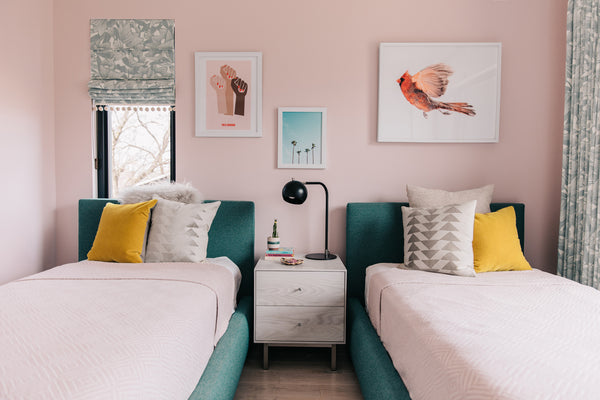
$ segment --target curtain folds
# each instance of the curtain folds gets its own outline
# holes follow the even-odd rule
[[[174,20],[126,19],[91,19],[90,24],[91,77],[88,85],[90,97],[97,104],[146,104],[175,105],[175,43]]]
[[[600,217],[599,213],[600,191],[600,16],[600,0],[568,0],[565,103],[560,226],[557,270],[560,275],[593,287],[600,289]]]

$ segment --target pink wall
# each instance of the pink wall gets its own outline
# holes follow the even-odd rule
[[[3,2],[0,18],[0,52],[1,56],[0,69],[0,178],[3,188],[0,198],[0,253],[2,260],[0,267],[0,284],[37,272],[55,264],[54,221],[55,200],[54,135],[54,107],[52,19],[52,0],[27,0],[17,2]]]
[[[496,184],[495,201],[519,201],[527,203],[526,257],[536,266],[554,272],[559,214],[566,16],[566,2],[555,0],[509,1],[439,0],[417,1],[377,0],[368,2],[356,0],[257,1],[165,1],[151,0],[88,2],[72,0],[55,0],[56,113],[58,241],[57,262],[76,260],[76,199],[92,195],[91,147],[92,143],[90,102],[85,88],[89,75],[89,18],[172,18],[176,20],[177,131],[177,180],[191,182],[209,198],[255,200],[257,256],[262,252],[274,218],[278,218],[283,244],[302,250],[320,250],[323,240],[323,193],[318,187],[310,188],[309,200],[302,206],[293,206],[281,201],[281,187],[290,178],[325,181],[331,191],[330,250],[345,254],[345,203],[352,201],[406,201],[406,183],[457,191],[490,183]],[[499,144],[402,144],[376,143],[378,54],[379,42],[503,42],[500,137]],[[259,51],[263,52],[263,138],[194,138],[194,51]],[[276,168],[277,136],[277,110],[278,106],[320,106],[328,108],[328,168],[322,171],[282,170]]]

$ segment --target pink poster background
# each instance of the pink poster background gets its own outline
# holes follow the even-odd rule
[[[253,95],[255,81],[252,80],[252,61],[248,60],[207,60],[206,89],[206,130],[250,130],[252,127],[252,117],[254,113],[254,106],[251,100]],[[215,90],[212,86],[210,80],[213,75],[221,76],[220,70],[223,65],[228,65],[234,69],[238,77],[245,81],[248,85],[247,93],[245,97],[245,111],[243,116],[239,115],[225,115],[218,112],[217,94]],[[235,94],[233,94],[233,106],[235,109]]]

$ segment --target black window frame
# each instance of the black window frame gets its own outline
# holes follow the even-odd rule
[[[108,112],[108,106],[104,105],[96,106],[96,152],[95,167],[97,171],[97,198],[109,198],[110,179],[109,170],[109,146],[111,142],[109,135]],[[171,107],[169,112],[170,114],[170,182],[176,182],[175,136],[176,120],[175,108]]]

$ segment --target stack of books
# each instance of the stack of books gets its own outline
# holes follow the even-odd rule
[[[273,250],[267,250],[265,256],[265,260],[279,260],[282,258],[293,258],[294,256],[294,249],[290,247],[280,247],[279,249]]]

